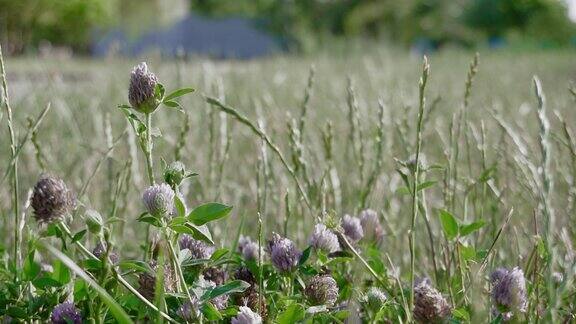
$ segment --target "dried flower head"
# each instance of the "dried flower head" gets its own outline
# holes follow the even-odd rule
[[[72,192],[69,190],[64,181],[56,177],[49,175],[43,175],[36,184],[33,190],[33,194],[31,198],[31,205],[34,211],[35,220],[41,223],[51,223],[62,220],[69,211],[75,207],[75,198]]]
[[[344,231],[344,234],[353,242],[358,242],[364,236],[364,232],[359,218],[351,216],[346,214],[342,219],[341,225]]]
[[[505,269],[498,269],[494,272],[499,272],[498,276],[492,273],[491,278],[495,278],[492,282],[492,297],[496,308],[501,312],[525,312],[527,307],[527,300],[526,284],[523,272],[520,268],[516,267],[509,271]]]
[[[189,250],[193,259],[209,259],[212,255],[215,249],[214,246],[208,244],[203,241],[194,239],[192,236],[186,234],[182,234],[179,240],[180,250],[188,249]]]
[[[261,296],[258,292],[257,287],[252,286],[245,291],[241,300],[240,304],[248,307],[253,310],[258,312],[262,319],[264,320],[268,317],[267,308],[267,304],[266,299]]]
[[[105,257],[107,248],[107,244],[104,242],[98,242],[92,252],[97,258],[101,259]],[[111,250],[108,256],[110,261],[114,265],[118,263],[119,259],[119,257],[117,253],[112,250]]]
[[[68,323],[81,324],[82,322],[82,318],[79,310],[75,306],[72,302],[65,302],[55,306],[51,314],[51,320],[53,324],[70,324]]]
[[[382,238],[383,234],[383,230],[379,220],[378,213],[371,209],[366,209],[360,213],[360,217],[361,223],[364,233],[364,238],[370,241],[378,241]]]
[[[414,286],[414,304],[413,315],[416,320],[421,323],[441,323],[445,321],[451,313],[451,308],[446,299],[442,296],[440,292],[430,285],[428,280],[423,280]]]
[[[192,303],[188,300],[182,304],[182,306],[178,309],[177,314],[187,323],[197,323],[200,316],[200,304],[198,300],[195,296],[192,296]]]
[[[174,199],[175,193],[168,184],[162,183],[164,184],[155,185],[148,187],[145,191],[143,195],[143,200],[145,205],[147,209],[150,214],[156,217],[164,217],[168,215],[173,211],[174,207]]]
[[[234,279],[244,281],[252,285],[256,284],[256,280],[254,276],[250,270],[246,267],[239,267],[234,273]]]
[[[234,324],[260,324],[262,323],[262,319],[260,315],[254,312],[248,307],[244,306],[240,306],[239,311],[236,317],[232,318],[231,323]]]
[[[371,287],[367,292],[365,298],[366,301],[370,308],[377,310],[378,309],[386,302],[387,298],[383,291],[376,287]]]
[[[130,104],[133,109],[142,113],[152,113],[159,106],[159,102],[155,97],[155,89],[158,82],[156,76],[152,73],[148,71],[147,63],[143,62],[135,66],[131,74],[128,97]]]
[[[259,248],[258,243],[255,242],[250,239],[250,237],[245,236],[241,235],[238,242],[238,250],[242,255],[244,259],[248,261],[257,260],[259,256]]]
[[[311,278],[306,286],[305,290],[305,294],[312,305],[326,305],[331,306],[335,303],[338,298],[339,294],[339,290],[336,281],[329,275],[318,275]]]
[[[301,252],[297,249],[295,245],[291,240],[282,237],[275,233],[273,233],[273,237],[269,244],[271,259],[272,264],[278,271],[283,273],[290,272],[296,268],[298,264],[299,260],[301,256]]]
[[[323,224],[316,224],[314,230],[314,231],[309,239],[309,244],[315,248],[315,249],[323,251],[327,253],[332,253],[340,250],[340,245],[338,241],[338,237]]]

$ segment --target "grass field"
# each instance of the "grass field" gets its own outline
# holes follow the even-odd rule
[[[72,298],[84,319],[99,322],[123,321],[122,308],[133,321],[230,321],[240,305],[231,286],[227,308],[201,300],[199,317],[183,317],[179,306],[192,300],[186,286],[200,288],[196,274],[210,268],[224,269],[232,280],[237,267],[247,266],[259,281],[251,286],[266,300],[267,312],[251,306],[269,322],[287,323],[304,320],[316,322],[358,321],[411,322],[499,322],[510,316],[510,322],[576,322],[575,255],[576,169],[576,88],[571,88],[576,75],[573,52],[481,52],[478,65],[474,63],[474,53],[450,50],[429,56],[429,77],[423,70],[422,57],[401,51],[367,46],[338,54],[327,52],[305,57],[283,56],[251,61],[170,61],[148,57],[148,66],[168,90],[192,86],[196,91],[179,99],[183,112],[163,106],[151,115],[153,128],[153,172],[157,181],[163,180],[163,165],[178,160],[197,175],[176,186],[189,209],[213,201],[234,207],[226,219],[208,223],[217,251],[208,264],[192,264],[190,255],[174,259],[170,248],[184,231],[174,227],[151,226],[139,217],[146,209],[141,196],[150,183],[146,160],[134,132],[118,105],[127,104],[130,73],[137,60],[94,61],[82,59],[63,61],[26,58],[4,58],[16,144],[24,143],[18,154],[18,222],[23,228],[15,231],[14,188],[7,108],[2,104],[0,148],[2,239],[4,250],[0,304],[0,315],[44,322],[56,304]],[[312,254],[288,274],[276,270],[265,255],[261,265],[236,252],[240,233],[265,246],[273,231],[291,239],[301,252],[307,249],[315,226],[321,221],[338,237],[339,253],[313,245]],[[60,177],[77,196],[76,208],[64,223],[38,224],[26,202],[42,172]],[[316,306],[305,286],[319,273],[335,278],[340,296],[327,309]],[[158,278],[182,275],[172,291],[158,279],[152,308],[134,295],[122,280],[137,288],[146,269]],[[346,231],[339,226],[343,215],[366,216],[363,210],[376,210],[378,223],[362,222],[365,237],[357,243],[348,242]],[[105,260],[94,266],[81,249],[93,250],[99,240],[113,246],[121,261],[118,269]],[[57,239],[61,224],[77,233],[85,229],[88,209],[97,210],[106,223],[103,230]],[[57,247],[113,297],[96,296],[61,254],[51,252],[49,245]],[[172,264],[172,271],[130,260],[150,260],[145,251],[156,232],[164,234],[156,242],[162,252],[156,262]],[[431,300],[442,307],[438,294],[426,294],[412,286],[439,290],[451,312],[447,316],[418,308]],[[499,267],[522,269],[521,277],[491,279],[491,273]],[[501,300],[495,286],[510,279],[507,303]],[[370,286],[383,290],[387,299],[375,301]],[[52,271],[34,270],[44,264],[52,264]],[[42,111],[50,104],[49,109],[32,130]],[[51,284],[37,283],[40,278],[51,278]],[[542,83],[538,94],[533,76]],[[21,233],[21,243],[15,244],[16,231]],[[153,307],[166,312],[163,319]]]

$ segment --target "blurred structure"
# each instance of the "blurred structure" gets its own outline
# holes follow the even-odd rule
[[[94,43],[91,49],[92,53],[97,56],[106,56],[112,54],[119,54],[131,56],[137,56],[152,52],[158,52],[164,56],[173,56],[185,54],[204,55],[219,58],[238,58],[243,59],[261,56],[280,51],[281,47],[278,39],[254,27],[255,21],[243,18],[209,18],[191,14],[171,26],[147,32],[131,40],[121,28],[113,30]]]

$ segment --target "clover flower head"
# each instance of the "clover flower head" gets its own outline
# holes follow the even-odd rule
[[[155,91],[158,81],[155,75],[149,71],[146,63],[144,61],[133,68],[131,75],[128,96],[129,102],[133,109],[139,112],[146,113],[152,113],[159,105],[155,97]]]
[[[236,317],[232,318],[231,323],[234,324],[260,324],[262,323],[262,319],[260,315],[254,312],[248,307],[244,306],[240,306],[239,311]]]
[[[516,267],[511,270],[502,269],[498,269],[490,276],[496,279],[492,281],[492,298],[495,306],[499,311],[506,312],[526,312],[527,304],[527,298],[526,283],[523,271],[520,268]],[[497,272],[501,272],[497,275],[493,275]]]
[[[314,231],[309,240],[310,245],[314,247],[315,249],[323,251],[327,253],[332,253],[340,250],[340,245],[338,241],[338,237],[323,224],[316,224]]]
[[[362,227],[360,219],[346,214],[342,219],[341,225],[344,231],[344,234],[353,242],[357,242],[363,238],[364,234],[363,227]]]
[[[143,195],[143,200],[145,205],[147,209],[150,214],[156,217],[164,217],[168,215],[173,211],[174,207],[174,198],[175,194],[171,187],[164,183],[163,184],[155,185],[148,187],[145,191]]]
[[[82,324],[82,318],[79,310],[75,306],[72,302],[65,302],[55,306],[51,314],[51,320],[53,324],[69,324],[67,323]]]
[[[421,280],[419,283],[415,284],[414,291],[414,304],[413,315],[416,320],[421,323],[441,323],[446,320],[451,313],[451,308],[446,300],[438,290],[431,286],[429,280]]]
[[[181,250],[188,249],[190,252],[193,259],[209,259],[212,255],[215,250],[214,246],[210,245],[203,241],[195,239],[189,235],[185,234],[180,236],[179,243]]]
[[[34,211],[34,218],[40,223],[51,223],[63,220],[66,214],[75,207],[75,198],[73,194],[66,185],[63,180],[51,175],[43,175],[35,185],[31,199],[31,205]]]
[[[253,260],[257,260],[259,256],[259,248],[258,243],[255,242],[250,239],[250,237],[245,236],[241,235],[238,242],[238,249],[239,251],[242,255],[244,259],[248,261]]]
[[[286,238],[281,237],[277,234],[273,233],[273,238],[269,244],[272,265],[279,271],[285,273],[290,272],[296,268],[298,264],[299,260],[301,256],[301,252],[297,249],[293,241]]]
[[[361,212],[359,216],[360,216],[361,223],[364,233],[364,238],[370,241],[378,241],[382,238],[383,234],[383,230],[379,220],[378,213],[371,209],[366,209]]]
[[[326,305],[331,306],[335,303],[338,298],[339,294],[339,290],[336,281],[329,275],[316,275],[310,279],[305,289],[305,294],[312,305]]]

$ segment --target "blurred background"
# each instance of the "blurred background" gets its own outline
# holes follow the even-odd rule
[[[576,0],[296,0],[16,0],[0,0],[0,40],[10,55],[103,56],[140,56],[156,53],[166,56],[185,55],[199,55],[217,58],[249,58],[282,52],[312,52],[354,39],[390,44],[419,52],[428,52],[450,47],[475,48],[515,48],[525,50],[576,47]]]

